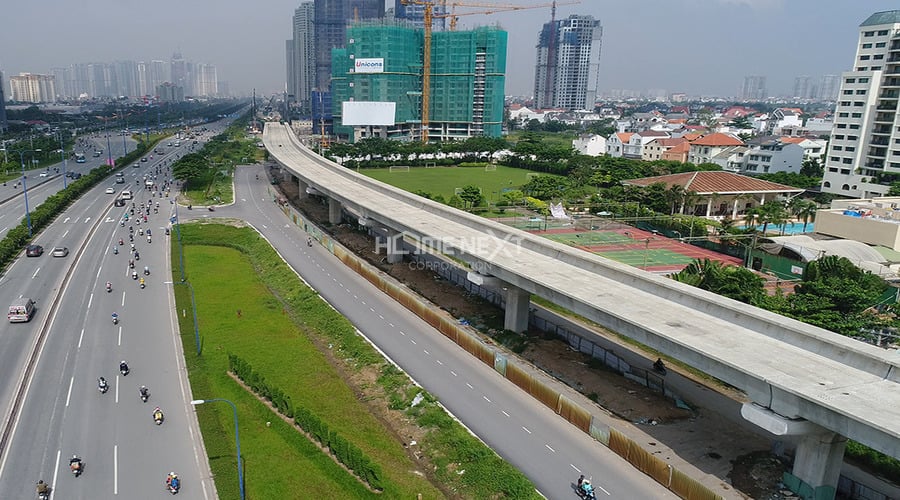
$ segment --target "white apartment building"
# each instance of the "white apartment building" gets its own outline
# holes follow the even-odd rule
[[[583,134],[573,141],[572,145],[575,150],[584,155],[593,156],[600,156],[606,154],[606,150],[607,140],[603,136],[595,134]]]
[[[791,142],[787,142],[779,138],[766,141],[752,147],[744,154],[741,172],[749,175],[760,174],[768,174],[781,172],[798,173],[802,166],[804,154],[804,148],[798,144]]]
[[[9,78],[10,88],[10,99],[16,101],[33,103],[50,102],[55,102],[56,91],[55,88],[55,77],[50,75],[25,73],[21,73],[17,76],[12,76]]]
[[[889,182],[879,183],[881,174],[900,174],[900,115],[897,111],[900,94],[900,9],[874,13],[859,26],[859,40],[852,70],[842,73],[840,91],[838,97],[830,143],[824,164],[825,170],[822,186],[824,192],[860,198],[878,197],[887,193]]]

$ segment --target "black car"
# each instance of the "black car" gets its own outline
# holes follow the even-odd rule
[[[38,257],[42,255],[44,250],[42,246],[38,245],[26,245],[26,257]]]
[[[125,206],[126,202],[127,201],[121,198],[117,198],[115,201],[115,206],[118,207]]]

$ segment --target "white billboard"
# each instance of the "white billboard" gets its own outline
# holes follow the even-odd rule
[[[395,125],[396,102],[356,101],[344,101],[342,104],[342,115],[341,124],[349,126],[390,126]]]
[[[380,73],[384,72],[384,58],[357,58],[354,62],[354,71],[357,73]]]

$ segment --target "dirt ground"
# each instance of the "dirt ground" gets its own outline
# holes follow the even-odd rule
[[[572,351],[564,342],[543,339],[539,332],[530,332],[527,347],[519,356],[597,402],[603,408],[624,421],[654,427],[647,433],[662,442],[693,442],[695,449],[697,438],[710,434],[718,436],[705,445],[703,458],[711,462],[731,461],[702,468],[717,471],[716,476],[744,497],[770,500],[794,498],[780,483],[783,471],[788,470],[784,464],[767,451],[743,447],[735,443],[738,432],[722,417],[679,408],[670,400],[613,372],[589,367],[587,355]],[[331,227],[321,226],[342,244],[456,317],[481,318],[502,317],[503,311],[469,294],[430,271],[414,269],[405,263],[386,264],[382,256],[371,251],[375,246],[371,238],[347,225]],[[297,183],[283,182],[278,186],[287,201],[316,221],[327,220],[327,206],[315,198],[298,199]],[[380,417],[392,425],[405,444],[419,433],[400,415],[381,412]],[[349,382],[369,386],[371,382],[363,379]],[[643,443],[652,447],[656,442]],[[414,458],[421,458],[416,452]]]

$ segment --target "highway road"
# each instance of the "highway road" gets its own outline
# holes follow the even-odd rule
[[[118,224],[127,207],[113,207],[113,195],[105,195],[103,183],[77,201],[35,240],[46,247],[66,245],[72,252],[66,257],[19,258],[0,280],[0,302],[28,295],[37,301],[37,314],[29,324],[4,324],[0,331],[0,396],[4,418],[10,415],[21,376],[32,352],[36,352],[35,368],[15,417],[10,438],[0,460],[0,498],[33,498],[35,482],[40,478],[52,485],[55,498],[141,498],[164,495],[164,478],[171,469],[183,476],[182,498],[215,498],[215,491],[199,439],[176,328],[168,262],[168,248],[164,230],[174,206],[160,198],[160,213],[148,215],[148,226],[154,231],[152,243],[136,235],[137,269],[151,268],[144,291],[129,275],[128,227]],[[141,176],[188,149],[183,146],[178,151],[123,170]],[[85,460],[84,474],[77,479],[68,472],[68,457],[76,453]],[[144,187],[132,184],[137,205],[152,199]],[[156,427],[150,414],[157,404],[167,414],[164,424]],[[118,362],[127,359],[133,372],[125,378],[117,374]],[[96,379],[103,375],[111,384],[108,394],[98,393]],[[149,386],[152,398],[145,405],[137,393],[141,384]],[[111,252],[120,237],[125,241],[118,254]],[[111,315],[115,310],[122,320],[113,325]],[[106,280],[114,284],[112,293],[105,292]],[[226,124],[215,124],[220,131]]]
[[[508,461],[527,475],[547,498],[574,498],[574,482],[580,473],[593,478],[599,498],[659,499],[678,498],[633,468],[605,447],[595,442],[486,366],[469,355],[438,332],[347,268],[324,249],[315,244],[308,248],[305,233],[289,222],[273,202],[270,187],[261,167],[241,167],[235,172],[236,203],[232,206],[219,208],[215,214],[180,211],[178,217],[234,217],[246,220],[260,231],[274,246],[291,266],[332,305],[354,323],[359,330],[427,390],[438,397],[443,404],[470,429]]]

